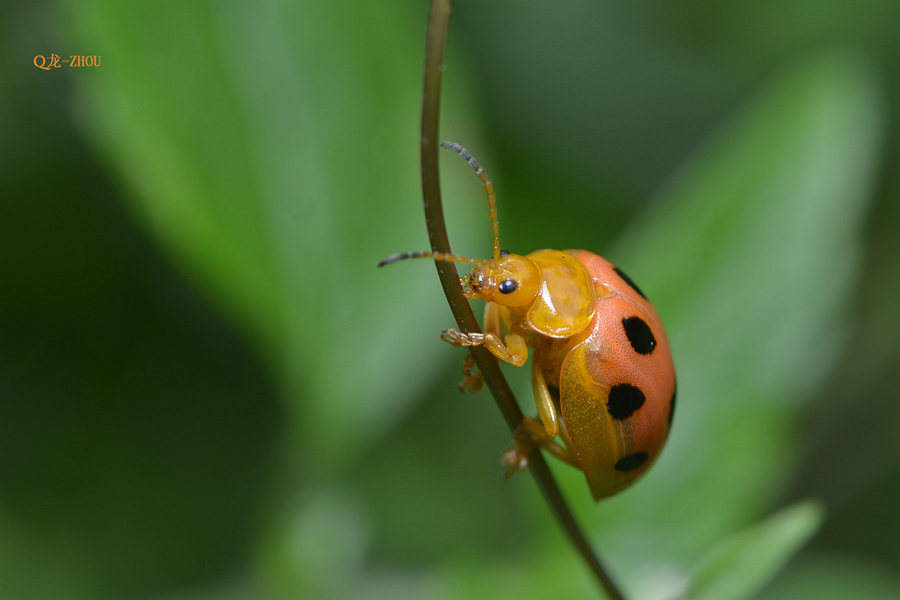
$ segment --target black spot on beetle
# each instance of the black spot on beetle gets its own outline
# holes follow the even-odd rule
[[[644,464],[648,457],[647,452],[640,451],[624,457],[615,464],[615,470],[622,472],[628,472],[638,468]]]
[[[613,386],[610,391],[607,402],[608,411],[613,418],[621,420],[629,417],[645,403],[645,394],[638,388],[628,383],[624,383]]]
[[[620,276],[620,278],[642,297],[647,300],[647,298],[641,290],[622,270],[617,267],[614,267],[614,271]]]
[[[652,353],[657,344],[654,336],[649,326],[644,320],[637,316],[633,316],[622,320],[626,335],[635,351],[640,354],[645,355]]]
[[[506,250],[502,249],[501,250],[501,256],[506,256],[510,254],[512,253]]]
[[[669,428],[671,428],[676,403],[677,387],[677,382],[676,380],[674,387],[672,396],[670,400],[669,406],[668,423]]]

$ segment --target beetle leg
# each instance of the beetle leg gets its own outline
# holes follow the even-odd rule
[[[501,475],[508,479],[516,470],[525,470],[528,465],[528,457],[537,445],[545,449],[558,459],[580,469],[582,468],[575,454],[567,447],[561,445],[548,436],[544,424],[540,421],[531,417],[525,417],[515,433],[515,441],[503,453],[501,457],[501,465],[504,470]]]
[[[532,363],[532,382],[537,408],[547,436],[552,439],[559,435],[559,417],[546,383],[542,369],[539,365],[540,361],[536,359]]]
[[[464,380],[458,385],[462,392],[467,388],[477,391],[481,389],[484,379],[483,374],[479,372],[473,373],[475,366],[474,356],[470,353],[468,353],[463,365]],[[485,304],[485,308],[483,321],[484,331],[495,335],[499,338],[502,333],[501,328],[501,320],[498,305],[489,302]]]
[[[502,324],[498,305],[492,302],[486,303],[483,318],[483,327],[485,332],[494,334],[499,338],[502,334]]]
[[[441,332],[441,338],[452,345],[459,347],[467,347],[483,345],[499,359],[519,367],[524,365],[527,360],[528,350],[524,338],[517,334],[510,334],[506,336],[505,344],[495,333],[478,333],[466,334],[454,329],[448,329]]]
[[[514,333],[506,335],[505,341],[506,343],[504,348],[510,357],[498,357],[515,366],[520,367],[524,365],[528,357],[528,348],[523,336]],[[495,355],[498,353],[492,349]]]
[[[464,391],[468,388],[475,392],[479,391],[482,388],[484,379],[481,372],[474,372],[475,366],[474,356],[470,353],[468,353],[464,361],[462,369],[465,378],[460,382],[459,387],[460,391]]]

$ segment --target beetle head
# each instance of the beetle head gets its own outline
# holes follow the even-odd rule
[[[541,287],[542,280],[541,269],[536,263],[521,255],[506,253],[498,258],[480,262],[470,271],[468,283],[471,291],[486,301],[509,307],[526,307],[533,303]]]

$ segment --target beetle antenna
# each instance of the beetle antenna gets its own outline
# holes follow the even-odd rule
[[[489,207],[489,213],[492,224],[494,237],[493,254],[493,259],[497,259],[501,257],[501,252],[499,240],[499,227],[493,185],[491,181],[484,170],[465,148],[456,143],[445,141],[440,143],[441,147],[455,151],[461,155],[475,171],[477,176],[481,179],[487,192]]]
[[[447,262],[478,264],[484,260],[464,257],[446,253],[425,251],[423,252],[401,253],[394,254],[387,257],[378,263],[379,267],[401,260],[415,258],[432,258],[435,260]]]

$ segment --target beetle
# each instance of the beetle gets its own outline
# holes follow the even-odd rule
[[[484,333],[466,333],[450,328],[441,333],[442,340],[459,347],[484,346],[498,359],[521,368],[532,353],[531,379],[540,420],[526,416],[516,435],[516,440],[503,454],[501,461],[507,474],[527,468],[528,454],[535,444],[584,472],[591,494],[597,501],[622,491],[637,481],[659,456],[671,428],[676,399],[676,375],[667,336],[657,312],[642,291],[621,269],[602,257],[584,250],[538,250],[523,256],[501,250],[493,184],[477,161],[461,145],[443,141],[440,146],[458,152],[472,167],[486,188],[494,238],[492,258],[476,259],[435,252],[400,253],[382,260],[379,266],[407,258],[425,258],[474,265],[469,274],[460,278],[466,298],[485,300]],[[464,363],[462,388],[481,389],[481,373],[473,373],[474,359],[470,353]]]

